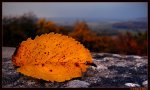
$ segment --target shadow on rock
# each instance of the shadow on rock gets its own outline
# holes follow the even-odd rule
[[[140,75],[143,74],[141,75],[145,74],[146,76],[147,72],[147,66],[133,67],[129,67],[115,66],[109,66],[108,69],[111,70],[116,70],[118,74],[134,74],[137,75],[135,74]]]

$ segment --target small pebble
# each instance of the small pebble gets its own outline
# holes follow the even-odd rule
[[[125,86],[132,87],[140,87],[140,85],[139,84],[131,83],[125,83]]]
[[[108,69],[106,66],[102,65],[98,65],[96,69],[99,70],[103,70]]]
[[[148,85],[148,81],[147,80],[145,81],[141,84],[145,87],[149,86]]]
[[[67,88],[88,88],[88,87],[90,84],[84,81],[76,80],[74,80],[67,83]]]

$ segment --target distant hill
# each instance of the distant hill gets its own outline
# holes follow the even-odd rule
[[[113,29],[114,28],[121,29],[147,29],[148,25],[147,26],[147,22],[143,21],[128,21],[126,22],[121,22],[112,24]]]
[[[137,21],[144,22],[148,22],[148,18],[144,17],[141,17],[137,18],[131,21]]]
[[[103,18],[84,18],[70,17],[55,17],[51,18],[46,18],[46,20],[54,21],[56,24],[63,25],[73,25],[77,20],[78,22],[78,20],[87,22],[89,25],[93,25],[95,26],[100,24],[104,25],[102,24],[111,24],[115,26],[113,27],[120,27],[118,28],[123,27],[132,27],[143,28],[147,28],[147,23],[148,21],[146,17],[141,17],[128,20],[127,18],[127,20],[121,19],[123,20],[119,19],[115,19]],[[121,25],[125,24],[124,25],[124,26]]]
[[[91,24],[93,23],[96,24],[102,23],[100,24],[104,23],[108,23],[112,22],[110,23],[115,22],[120,22],[125,20],[115,19],[101,18],[84,18],[70,17],[54,17],[52,18],[46,18],[46,20],[54,21],[56,23],[60,25],[72,25],[77,21],[84,21]]]
[[[79,20],[80,21],[85,21],[88,25],[90,29],[97,32],[102,35],[116,35],[121,32],[122,33],[126,32],[127,31],[134,33],[141,32],[145,32],[147,30],[148,26],[148,21],[146,17],[141,17],[128,20],[124,19],[120,20],[122,19],[116,19],[100,18],[83,18],[67,17],[56,17],[54,18],[46,18],[46,20],[49,20],[54,22],[59,25],[72,27],[75,23],[75,22]]]

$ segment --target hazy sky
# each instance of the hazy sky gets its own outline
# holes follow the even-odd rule
[[[123,2],[125,3],[119,2],[121,3],[113,2],[106,3],[104,2],[85,2],[87,3],[79,2],[78,3],[72,2],[62,2],[64,3],[58,2],[60,3],[54,2],[48,2],[44,3],[40,2],[39,3],[31,2],[26,3],[24,2],[3,2],[2,5],[2,14],[3,16],[8,15],[14,15],[12,16],[18,15],[22,15],[23,13],[32,12],[37,16],[40,17],[71,17],[88,18],[105,18],[122,19],[131,19],[141,17],[147,17],[148,13],[148,6],[146,2],[137,2],[139,3],[133,2]]]

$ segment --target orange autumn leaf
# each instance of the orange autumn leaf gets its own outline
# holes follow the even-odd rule
[[[19,72],[28,76],[34,77],[40,79],[53,82],[55,81],[57,82],[61,82],[72,79],[72,78],[81,77],[83,72],[86,72],[86,69],[90,66],[86,64],[88,63],[92,63],[92,58],[90,53],[89,50],[84,47],[84,46],[74,39],[70,37],[64,35],[58,34],[51,33],[47,34],[44,34],[40,36],[35,36],[37,37],[33,40],[30,38],[29,38],[25,41],[22,42],[19,47],[16,51],[12,57],[12,61],[14,65],[20,67],[16,70]]]

